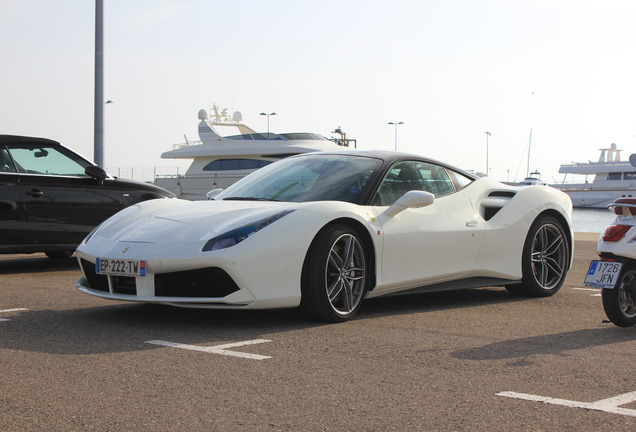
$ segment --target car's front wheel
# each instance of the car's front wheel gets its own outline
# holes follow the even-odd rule
[[[365,292],[367,280],[367,256],[359,234],[353,229],[345,225],[336,225],[326,229],[316,238],[309,251],[303,268],[301,288],[301,308],[305,314],[314,319],[331,322],[340,322],[348,320],[354,316],[360,307]]]
[[[569,245],[565,231],[561,223],[551,216],[544,216],[537,219],[530,228],[524,246],[522,257],[522,269],[523,275],[521,283],[510,285],[506,287],[512,294],[540,297],[546,297],[555,294],[561,287],[565,279],[569,265]]]

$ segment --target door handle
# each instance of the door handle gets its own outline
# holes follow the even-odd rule
[[[28,195],[35,198],[35,197],[39,197],[43,195],[44,194],[43,192],[36,189],[33,189],[26,192],[26,195]]]
[[[466,222],[466,226],[469,227],[477,227],[478,225],[478,221],[476,220],[470,220]]]

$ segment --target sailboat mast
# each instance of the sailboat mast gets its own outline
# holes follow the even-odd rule
[[[530,177],[529,176],[530,171],[529,169],[530,163],[531,145],[532,134],[532,130],[531,128],[530,132],[528,148],[527,165],[527,169],[526,178]]]

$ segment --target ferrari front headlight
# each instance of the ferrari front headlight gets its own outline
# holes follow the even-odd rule
[[[202,251],[204,252],[224,249],[235,245],[241,242],[257,232],[270,225],[285,216],[293,212],[295,210],[285,210],[269,217],[256,221],[252,223],[235,229],[215,237],[211,239],[203,246]]]

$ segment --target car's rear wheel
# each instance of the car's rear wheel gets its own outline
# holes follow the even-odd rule
[[[316,238],[309,251],[303,268],[301,288],[301,308],[305,314],[311,318],[331,322],[340,322],[345,321],[353,317],[359,309],[365,292],[367,280],[367,256],[359,234],[353,229],[345,225],[336,225],[326,229]]]
[[[610,321],[618,326],[625,327],[636,325],[636,267],[632,266],[627,266],[622,272],[619,281],[613,289],[601,289],[602,299],[605,312]]]
[[[540,297],[546,297],[555,294],[561,287],[565,279],[569,264],[569,245],[565,231],[561,223],[551,216],[544,216],[537,219],[531,227],[525,242],[522,257],[522,269],[523,275],[521,283],[510,285],[506,287],[512,294]]]
[[[70,257],[73,255],[74,251],[70,250],[72,251],[53,251],[45,252],[46,256],[52,259],[65,259]]]

